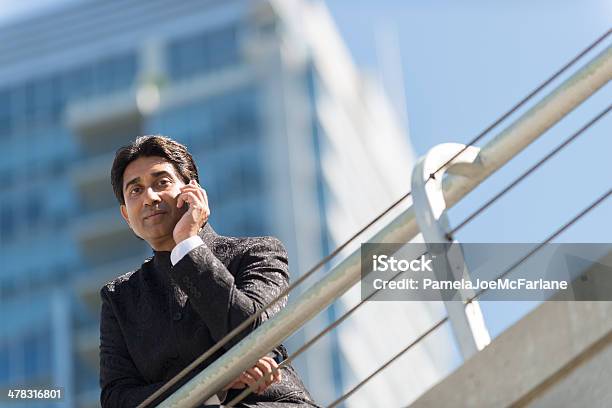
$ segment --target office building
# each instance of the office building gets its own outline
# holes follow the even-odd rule
[[[0,275],[0,385],[52,385],[65,387],[67,406],[97,406],[98,400],[99,289],[105,282],[140,265],[152,251],[132,234],[120,217],[110,183],[109,173],[115,149],[140,134],[164,133],[187,145],[199,166],[202,185],[207,189],[212,209],[211,223],[219,233],[230,235],[276,235],[287,244],[293,280],[408,190],[413,157],[406,131],[379,85],[364,76],[355,66],[323,4],[317,1],[205,1],[131,0],[113,2],[78,1],[0,28],[0,141],[5,155],[0,164],[5,196],[0,205],[0,238],[2,265]],[[347,380],[365,375],[370,370],[355,363],[348,347],[368,347],[369,337],[347,340],[339,328],[296,362],[296,367],[319,402],[329,402],[345,388]],[[289,340],[293,349],[318,332],[345,308],[340,300]],[[365,330],[371,317],[356,317],[352,324]]]

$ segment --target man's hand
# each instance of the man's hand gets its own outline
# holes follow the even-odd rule
[[[188,208],[176,225],[173,231],[173,237],[176,244],[177,244],[190,237],[195,236],[208,219],[210,212],[207,195],[205,191],[195,180],[191,180],[190,183],[180,188],[181,192],[178,196],[177,203],[177,207],[180,208],[187,202]]]
[[[261,382],[255,391],[256,393],[260,394],[264,392],[271,384],[280,382],[282,378],[281,371],[277,369],[278,365],[274,359],[265,355],[263,358],[259,359],[257,363],[252,368],[248,369],[243,373],[229,385],[224,388],[224,390],[233,389],[241,389],[255,384],[259,379],[273,372],[266,381]]]

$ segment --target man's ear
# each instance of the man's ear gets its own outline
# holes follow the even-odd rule
[[[131,226],[130,223],[126,206],[123,204],[121,205],[120,206],[120,211],[122,216],[129,226]]]

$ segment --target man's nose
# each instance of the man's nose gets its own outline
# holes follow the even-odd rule
[[[161,202],[161,198],[160,198],[158,193],[151,187],[150,187],[145,190],[145,197],[144,204],[146,205],[153,206],[158,203]]]

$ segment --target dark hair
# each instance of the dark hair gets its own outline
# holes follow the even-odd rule
[[[185,146],[167,137],[159,135],[148,135],[139,137],[130,144],[117,149],[111,171],[111,183],[116,197],[120,204],[125,204],[123,192],[123,177],[126,167],[132,162],[140,157],[158,156],[166,160],[172,164],[178,174],[182,179],[184,183],[188,183],[192,179],[196,180],[199,184],[199,179],[197,167],[191,155]]]

